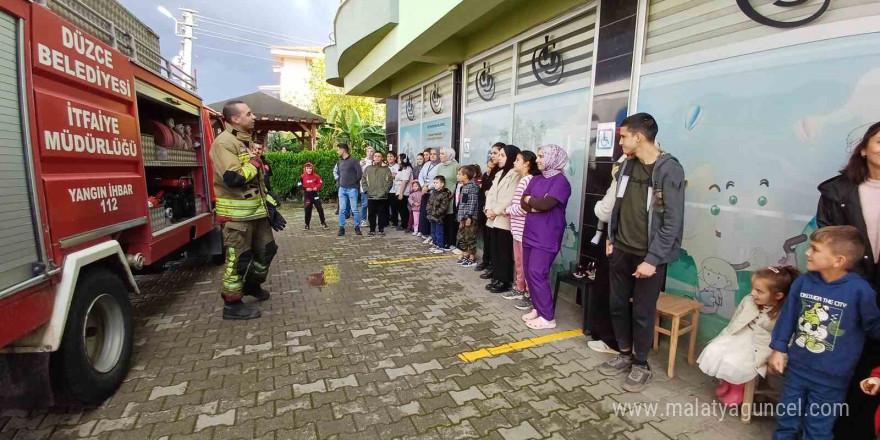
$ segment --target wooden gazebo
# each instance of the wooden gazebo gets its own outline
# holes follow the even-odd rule
[[[309,150],[315,150],[316,144],[317,128],[325,122],[325,118],[301,109],[261,92],[255,93],[223,100],[208,105],[209,108],[221,113],[225,103],[229,101],[242,101],[246,103],[257,117],[254,130],[254,139],[265,143],[268,132],[275,131],[283,131],[292,132],[305,148],[307,144]]]

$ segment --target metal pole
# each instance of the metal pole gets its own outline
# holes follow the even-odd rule
[[[192,66],[193,29],[195,25],[195,15],[197,11],[192,9],[180,8],[182,14],[183,20],[180,24],[180,35],[183,39],[182,69],[186,74],[191,76],[193,71]]]
[[[114,49],[119,50],[119,47],[117,35],[117,28],[115,24],[116,23],[110,22],[110,33],[111,45]]]
[[[126,32],[126,35],[128,39],[130,45],[131,53],[131,59],[135,61],[136,62],[138,61],[137,42],[134,37],[130,32]]]

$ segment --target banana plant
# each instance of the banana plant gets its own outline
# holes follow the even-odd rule
[[[331,148],[340,143],[346,143],[351,147],[352,153],[358,156],[363,154],[367,146],[372,146],[375,150],[385,151],[385,129],[376,125],[367,125],[363,123],[357,110],[334,107],[327,118],[327,123],[319,128],[319,133],[325,142],[326,146]]]

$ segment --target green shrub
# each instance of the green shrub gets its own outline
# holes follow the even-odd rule
[[[303,150],[300,140],[296,139],[292,132],[276,132],[271,133],[266,144],[266,150],[273,152],[281,152],[283,148],[287,147],[287,152],[299,153]]]
[[[304,151],[297,153],[289,153],[274,152],[264,153],[272,168],[271,184],[275,193],[281,197],[286,197],[296,192],[300,192],[297,186],[303,171],[303,165],[308,162],[313,164],[316,171],[323,181],[323,186],[319,193],[321,198],[335,198],[337,191],[336,181],[333,176],[333,169],[338,159],[336,150],[325,150],[323,151]]]

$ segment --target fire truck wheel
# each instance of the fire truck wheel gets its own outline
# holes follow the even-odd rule
[[[127,375],[130,365],[132,350],[132,307],[125,285],[114,273],[104,268],[90,268],[81,273],[72,301],[60,348],[51,357],[53,387],[61,399],[84,404],[100,404],[114,393]]]

